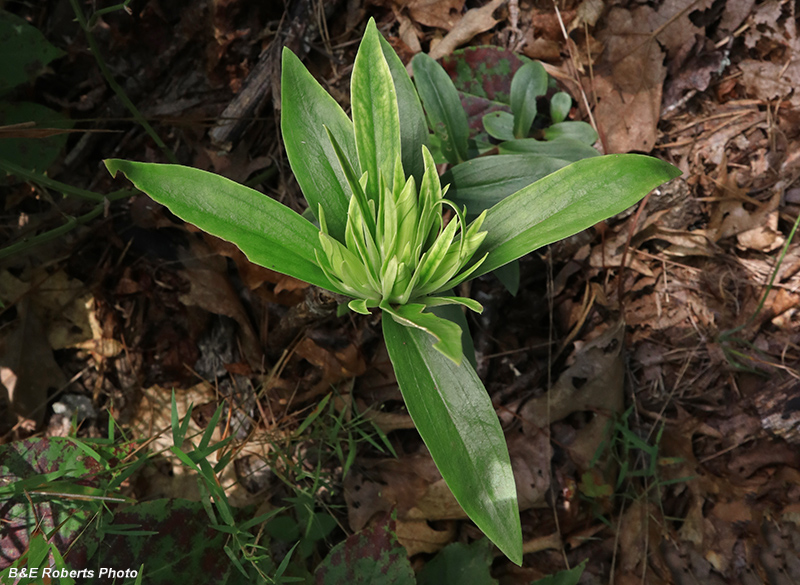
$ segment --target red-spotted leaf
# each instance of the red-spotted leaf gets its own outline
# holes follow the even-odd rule
[[[316,570],[315,581],[317,585],[414,585],[416,581],[405,549],[397,543],[396,530],[396,522],[387,515],[384,519],[361,531],[350,536],[343,542],[334,547]]]

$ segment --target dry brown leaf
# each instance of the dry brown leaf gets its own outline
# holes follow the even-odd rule
[[[784,244],[785,239],[778,229],[779,212],[776,210],[767,213],[766,217],[762,217],[763,224],[753,228],[737,234],[737,242],[740,249],[746,250],[748,249],[763,252],[770,252],[778,249]]]
[[[394,430],[405,429],[411,429],[415,428],[414,422],[409,415],[400,413],[392,413],[373,410],[365,410],[365,405],[361,405],[360,408],[364,417],[368,419],[384,433],[388,433]]]
[[[48,398],[48,390],[57,390],[66,385],[66,378],[54,358],[52,349],[47,340],[43,326],[37,315],[31,308],[32,301],[26,296],[17,304],[18,316],[13,325],[4,329],[3,336],[0,340],[0,387],[4,387],[13,410],[19,417],[35,421],[38,427],[43,422]]]
[[[179,299],[185,305],[199,307],[211,313],[228,316],[237,322],[241,336],[241,342],[244,358],[255,371],[261,367],[262,350],[256,334],[236,292],[225,275],[214,270],[194,268],[181,270],[179,274],[190,283],[190,289],[188,293],[180,295]]]
[[[663,64],[664,54],[656,40],[648,35],[654,11],[645,5],[631,10],[613,7],[607,17],[606,28],[598,33],[598,39],[606,44],[606,49],[595,69],[593,91],[598,102],[595,113],[598,129],[608,154],[635,151],[648,152],[654,147],[656,140],[656,127],[660,114],[663,82],[666,76],[666,69]]]
[[[764,61],[747,60],[738,65],[742,73],[742,80],[751,95],[759,99],[765,100],[784,99],[794,93],[790,100],[794,107],[800,106],[800,95],[797,89],[800,84],[800,60],[796,58],[782,63],[776,63]],[[800,51],[800,44],[793,50]]]
[[[606,432],[608,422],[614,414],[622,412],[624,405],[624,364],[623,353],[625,324],[620,321],[610,326],[602,335],[587,343],[576,352],[573,364],[561,374],[547,395],[530,400],[519,411],[525,431],[534,433],[552,423],[561,420],[573,413],[592,410],[597,414],[572,440],[568,447],[573,459],[582,469],[586,470]]]
[[[695,42],[696,36],[705,36],[704,25],[698,26],[688,16],[693,13],[696,15],[710,8],[714,0],[666,0],[657,5],[657,10],[651,10],[643,11],[643,15],[646,19],[646,27],[640,32],[644,33],[657,32],[656,39],[666,50],[671,72],[675,72],[682,67]]]
[[[523,48],[523,53],[528,57],[532,59],[547,61],[556,61],[560,58],[561,50],[561,46],[559,42],[543,38],[533,38],[533,29],[527,29],[525,37],[525,44]]]
[[[92,338],[90,323],[90,304],[92,296],[80,280],[70,278],[63,269],[50,273],[43,269],[38,269],[19,278],[4,270],[0,274],[0,297],[12,303],[26,294],[30,295],[32,302],[31,308],[35,312],[43,327],[48,341],[54,350],[67,348]]]
[[[634,499],[627,507],[620,520],[618,531],[619,537],[619,567],[622,574],[635,574],[641,578],[642,573],[649,556],[653,551],[648,549],[656,540],[648,537],[653,536],[660,537],[658,529],[653,525],[663,523],[661,516],[658,508],[655,504],[644,499]]]
[[[757,443],[748,450],[739,449],[728,464],[728,469],[735,478],[744,479],[748,478],[764,467],[775,465],[788,465],[796,468],[800,462],[800,453],[793,447],[783,442],[768,440],[770,441]]]
[[[624,247],[620,249],[611,241],[607,241],[594,247],[590,257],[590,266],[603,269],[622,266]],[[654,275],[652,271],[647,264],[640,260],[629,250],[625,257],[625,266],[645,276],[650,277]],[[615,248],[615,251],[610,251]]]
[[[406,520],[397,518],[396,533],[398,541],[406,550],[409,557],[419,553],[436,553],[454,540],[456,533],[456,524],[452,522],[447,522],[444,530],[435,530],[424,520]]]
[[[751,522],[754,518],[754,510],[750,504],[740,498],[735,500],[723,502],[717,502],[710,511],[708,515],[715,517],[724,522],[730,523],[743,522]]]
[[[551,467],[552,449],[549,438],[546,433],[528,428],[520,432],[511,431],[507,436],[507,443],[512,466],[514,473],[517,494],[520,510],[546,506],[546,495],[550,489],[551,483]]]
[[[394,14],[399,24],[399,28],[398,33],[400,38],[411,51],[414,54],[421,52],[422,48],[420,44],[420,31],[408,17],[398,11],[394,11]]]
[[[171,427],[171,398],[173,389],[155,385],[141,390],[141,398],[129,423],[136,437],[150,437],[154,440],[150,446],[152,451],[168,454],[174,445]],[[196,474],[174,457],[166,470],[147,465],[140,486],[142,497],[155,498],[182,498],[200,500],[200,494]],[[193,406],[194,413],[200,405],[210,404],[216,406],[217,398],[214,388],[208,383],[202,382],[192,387],[175,390],[176,414],[181,421]],[[218,477],[219,482],[226,487],[226,493],[233,506],[253,505],[253,498],[236,479],[235,465],[227,465]],[[200,426],[193,415],[189,420],[186,437],[197,445],[198,437],[206,430]],[[263,457],[263,441],[250,440],[244,445],[239,454],[256,454]],[[221,428],[217,426],[213,431],[211,440],[212,444],[222,440]],[[214,451],[206,457],[212,466],[217,463],[218,451]],[[188,443],[181,448],[190,448]]]
[[[365,475],[352,471],[343,479],[343,495],[348,508],[348,522],[350,527],[354,532],[363,529],[375,514],[390,512],[393,507],[392,502],[382,496],[384,486],[374,481],[367,480]]]
[[[661,252],[670,256],[679,257],[698,256],[713,257],[717,252],[703,230],[690,231],[669,229],[662,226],[659,222],[650,220],[658,218],[649,217],[646,223],[649,224],[632,238],[631,247],[636,248],[650,240],[662,240],[672,244]],[[659,212],[656,216],[664,212]]]
[[[725,155],[725,150],[730,141],[735,139],[751,128],[756,127],[766,128],[767,119],[766,112],[759,112],[756,107],[752,107],[733,114],[730,119],[725,120],[698,140],[699,144],[693,155],[704,158],[706,162],[717,166],[722,165]]]
[[[219,238],[203,233],[204,240],[210,249],[221,255],[232,259],[236,265],[241,279],[250,290],[258,289],[263,284],[267,282],[275,284],[274,294],[268,300],[275,302],[288,301],[290,305],[301,301],[303,297],[301,293],[290,295],[279,295],[283,291],[291,293],[308,288],[309,284],[292,277],[287,276],[250,262],[241,250],[233,244]]]
[[[583,0],[577,8],[575,12],[575,17],[567,27],[567,32],[569,33],[584,26],[594,27],[602,14],[605,8],[603,0]]]
[[[83,349],[95,354],[102,358],[110,358],[115,357],[123,351],[124,347],[122,343],[114,339],[107,338],[91,339],[71,346],[76,349]]]
[[[749,243],[766,246],[770,251],[782,246],[782,237],[777,231],[777,209],[780,203],[782,193],[777,190],[767,202],[754,201],[746,194],[746,190],[740,188],[734,176],[724,170],[718,182],[717,196],[722,199],[713,211],[709,220],[707,232],[715,242],[735,235],[744,237],[738,242],[743,248]],[[774,228],[770,229],[769,217],[774,214]],[[747,204],[757,209],[747,209]]]
[[[786,3],[771,0],[758,6],[753,16],[753,20],[756,26],[750,27],[745,37],[746,45],[751,48],[757,48],[761,42],[767,46],[774,46],[783,57],[775,60],[746,60],[740,63],[739,67],[742,72],[742,81],[751,95],[762,100],[788,99],[794,107],[800,107],[800,93],[797,89],[800,85],[800,44],[793,9],[790,15],[782,14],[782,6]]]
[[[492,0],[483,7],[468,10],[447,35],[434,47],[429,51],[429,56],[437,60],[452,53],[457,48],[477,35],[494,27],[499,21],[493,18],[494,11],[507,0]]]
[[[296,346],[295,354],[305,359],[322,370],[321,379],[315,384],[313,388],[303,393],[298,399],[302,403],[328,391],[330,387],[344,380],[358,376],[367,369],[363,357],[356,346],[352,343],[335,352],[329,350],[321,346],[307,336]]]
[[[454,27],[459,20],[466,0],[395,0],[396,4],[406,7],[411,19],[423,25],[443,29],[449,31]]]

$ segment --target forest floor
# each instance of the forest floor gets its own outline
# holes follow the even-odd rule
[[[95,18],[90,44],[72,9],[89,3],[46,0],[4,7],[25,18],[64,52],[20,96],[67,115],[73,124],[46,176],[99,195],[130,187],[124,179],[112,179],[100,161],[109,157],[185,164],[222,174],[302,211],[305,203],[286,161],[279,128],[279,48],[290,46],[347,111],[350,73],[358,41],[370,16],[406,63],[419,50],[443,57],[458,47],[494,45],[540,61],[574,99],[573,117],[593,124],[601,153],[645,152],[677,165],[684,175],[651,193],[638,207],[522,259],[520,292],[514,297],[492,275],[477,279],[466,292],[486,308],[471,320],[479,371],[504,426],[518,483],[526,554],[522,568],[497,555],[491,571],[502,584],[523,584],[589,559],[581,583],[800,583],[800,240],[787,241],[800,213],[800,55],[795,3],[784,0],[668,0],[648,2],[493,0],[288,0],[284,3],[246,0],[137,0]],[[475,541],[481,534],[443,494],[440,477],[405,410],[380,334],[379,317],[316,311],[315,290],[303,283],[249,263],[235,247],[187,225],[140,193],[106,203],[96,216],[58,237],[0,259],[0,367],[27,391],[1,421],[3,441],[70,434],[72,413],[80,412],[79,436],[103,436],[109,412],[134,437],[166,450],[172,389],[181,417],[192,403],[197,431],[221,402],[230,414],[215,436],[237,429],[241,445],[223,480],[233,505],[281,506],[313,477],[313,503],[338,521],[316,554],[390,510],[397,514],[397,534],[418,570],[447,543]],[[5,180],[0,241],[10,245],[89,213],[98,204],[75,196],[61,198],[59,186]],[[123,486],[137,500],[198,497],[195,478],[166,457],[156,457]],[[326,408],[299,442],[295,431],[324,398]],[[132,114],[105,78],[99,62],[140,113]],[[163,146],[136,119],[149,121]],[[381,432],[398,456],[389,456]]]

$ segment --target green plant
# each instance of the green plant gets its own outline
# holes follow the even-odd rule
[[[110,506],[132,501],[119,492],[120,487],[145,461],[136,455],[135,445],[115,432],[116,422],[109,417],[108,438],[82,439],[74,437],[28,439],[0,447],[0,498],[4,512],[3,521],[0,525],[0,565],[6,578],[25,570],[28,578],[21,583],[49,583],[52,576],[65,583],[74,583],[75,574],[88,579],[93,571],[76,570],[73,574],[73,567],[64,559],[82,536],[88,541],[87,558],[97,552],[97,543],[106,535],[121,535],[126,537],[154,533],[136,530],[137,526],[111,523],[113,516]],[[141,583],[140,575],[127,583]],[[55,575],[50,567],[60,571]]]
[[[754,312],[748,316],[745,322],[731,329],[720,332],[717,339],[729,364],[736,369],[764,376],[768,376],[767,372],[752,365],[748,365],[748,362],[760,365],[773,365],[765,353],[749,341],[737,335],[741,331],[745,330],[753,324],[763,309],[777,277],[781,266],[800,226],[800,215],[795,220],[793,225],[781,251],[766,287]],[[761,359],[755,358],[736,348],[737,344],[746,347],[763,357]]]
[[[415,84],[420,96],[432,134],[429,138],[436,163],[450,163],[455,165],[442,176],[442,183],[450,186],[447,197],[459,207],[466,207],[468,221],[521,189],[551,173],[581,159],[600,156],[592,146],[598,135],[590,125],[579,121],[565,121],[572,105],[572,98],[564,92],[555,92],[550,99],[548,111],[540,112],[537,104],[556,89],[555,81],[548,76],[542,65],[492,47],[477,47],[456,52],[450,59],[450,67],[457,72],[458,87],[442,65],[425,54],[417,54],[412,61]],[[515,260],[493,272],[512,294],[516,294],[519,284],[519,267]],[[512,79],[510,70],[515,60],[521,62]],[[475,128],[478,117],[484,133]]]
[[[290,165],[322,230],[293,211],[262,194],[215,175],[188,167],[109,160],[105,163],[111,173],[123,172],[135,185],[183,219],[236,244],[253,262],[350,298],[349,307],[359,313],[380,307],[385,340],[406,405],[436,464],[465,512],[513,562],[522,563],[522,541],[514,480],[502,430],[489,397],[461,347],[466,327],[461,311],[443,313],[454,304],[481,311],[476,300],[453,296],[448,290],[463,281],[494,270],[538,248],[582,230],[629,207],[656,186],[680,174],[677,169],[657,159],[636,155],[616,155],[580,160],[503,199],[468,224],[465,210],[446,201],[426,144],[427,129],[419,98],[400,60],[370,20],[355,60],[351,83],[352,121],[287,48],[283,53],[281,125]],[[453,211],[449,223],[441,213],[446,207]]]
[[[691,480],[691,477],[664,479],[660,476],[660,470],[667,466],[679,464],[684,460],[677,458],[660,456],[661,438],[665,428],[662,424],[645,437],[640,436],[631,426],[630,418],[635,406],[631,405],[627,410],[608,423],[608,438],[600,443],[590,463],[590,469],[582,474],[581,480],[578,486],[581,496],[591,501],[595,515],[605,523],[610,525],[609,520],[603,516],[600,503],[618,497],[631,499],[644,498],[652,498],[660,507],[662,502],[661,489],[666,486]]]
[[[395,520],[387,515],[361,531],[348,537],[345,541],[336,545],[315,571],[316,583],[323,585],[434,585],[456,583],[466,583],[472,585],[497,585],[498,580],[491,576],[493,557],[490,544],[487,539],[477,540],[468,545],[460,542],[451,543],[436,554],[416,576],[405,551],[397,541]],[[577,585],[586,565],[585,561],[569,570],[562,571],[531,583],[531,585]]]
[[[566,120],[572,105],[572,98],[564,92],[555,92],[550,99],[548,112],[538,111],[538,103],[555,85],[540,62],[527,61],[518,68],[511,81],[509,93],[489,102],[491,111],[482,116],[482,128],[496,143],[491,143],[479,134],[473,137],[465,108],[458,90],[441,64],[421,52],[412,59],[415,82],[433,134],[431,138],[432,149],[436,162],[446,162],[457,165],[485,154],[495,152],[503,154],[526,153],[573,162],[580,159],[600,155],[590,146],[598,139],[595,130],[585,122]],[[457,58],[467,60],[467,54],[463,52]]]

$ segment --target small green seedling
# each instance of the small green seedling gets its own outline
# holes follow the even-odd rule
[[[653,188],[681,174],[675,167],[656,159],[638,155],[616,155],[580,160],[510,195],[468,222],[469,211],[446,200],[427,145],[428,130],[419,97],[402,63],[370,19],[356,57],[351,80],[352,121],[288,48],[283,52],[281,126],[289,162],[320,229],[305,218],[263,194],[213,174],[181,166],[107,160],[110,173],[122,172],[141,190],[185,220],[237,245],[253,262],[350,298],[349,307],[358,312],[380,309],[386,344],[407,408],[438,467],[463,510],[514,563],[522,562],[522,538],[514,478],[503,432],[488,394],[462,349],[463,315],[457,310],[451,319],[440,316],[443,305],[462,305],[477,312],[483,309],[475,300],[454,296],[449,288],[500,267],[532,251],[580,231],[630,207]],[[441,212],[452,210],[449,223]]]

